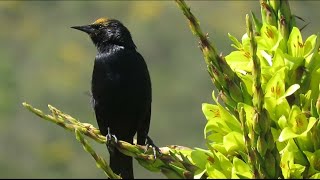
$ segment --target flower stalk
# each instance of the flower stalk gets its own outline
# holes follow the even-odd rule
[[[160,147],[161,154],[157,154],[155,159],[152,149],[146,149],[147,147],[139,145],[134,145],[124,141],[118,140],[116,143],[113,138],[109,144],[117,148],[121,152],[136,159],[139,163],[141,165],[147,169],[154,172],[161,172],[169,178],[189,178],[193,177],[198,168],[187,156],[195,150],[186,147],[174,145],[164,147]],[[121,177],[113,172],[104,159],[94,151],[94,150],[83,136],[90,138],[101,144],[105,144],[107,141],[106,137],[101,135],[99,130],[89,123],[83,123],[69,115],[50,105],[48,105],[51,114],[46,114],[40,110],[33,107],[24,101],[23,106],[31,112],[43,119],[53,123],[67,130],[75,133],[75,137],[82,145],[85,151],[91,155],[96,162],[97,166],[110,178],[119,179]]]
[[[205,61],[207,65],[207,69],[211,77],[214,84],[218,89],[219,91],[223,91],[224,96],[221,98],[225,104],[230,110],[232,112],[236,115],[238,114],[237,110],[237,102],[242,102],[246,99],[248,99],[243,96],[249,96],[248,92],[247,92],[246,88],[242,89],[242,93],[239,93],[241,88],[239,83],[243,83],[241,79],[238,76],[231,68],[228,64],[225,59],[222,55],[218,55],[217,51],[214,45],[208,40],[208,36],[204,34],[200,27],[199,22],[196,18],[191,12],[190,8],[187,5],[183,0],[175,0],[177,4],[184,14],[188,20],[188,24],[193,34],[199,38],[199,46],[204,56]],[[246,103],[250,103],[248,100]]]

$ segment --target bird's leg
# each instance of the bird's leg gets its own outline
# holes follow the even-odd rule
[[[106,143],[108,149],[110,153],[114,153],[114,148],[115,148],[114,146],[110,146],[112,142],[111,143],[113,137],[115,143],[119,142],[118,141],[115,135],[113,133],[112,135],[110,129],[108,126],[107,132],[108,130],[106,137],[107,142]]]
[[[145,153],[147,151],[149,147],[152,147],[153,151],[154,160],[155,159],[157,158],[156,154],[158,152],[161,156],[161,152],[159,148],[153,143],[152,139],[148,136],[146,138],[146,149]]]

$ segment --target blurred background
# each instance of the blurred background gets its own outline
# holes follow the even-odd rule
[[[0,1],[0,59],[0,178],[106,178],[101,169],[97,168],[93,159],[76,140],[73,134],[51,123],[44,121],[22,107],[21,103],[25,101],[46,112],[48,103],[80,120],[97,126],[89,97],[85,94],[89,91],[93,62],[96,52],[95,48],[86,34],[69,28],[72,26],[88,24],[100,17],[110,17],[118,19],[124,23],[130,30],[138,50],[144,57],[148,65],[151,76],[153,88],[152,120],[149,134],[159,147],[176,144],[191,147],[205,148],[205,143],[203,139],[203,131],[206,121],[201,110],[201,103],[205,102],[212,103],[211,93],[214,88],[206,71],[206,67],[201,53],[198,47],[198,41],[190,32],[186,19],[174,1]],[[203,31],[209,33],[210,40],[215,42],[217,49],[225,55],[232,50],[227,34],[228,32],[240,39],[245,32],[245,14],[253,10],[260,18],[260,10],[258,1],[187,1],[194,15],[200,20]],[[306,22],[297,20],[299,28],[310,21],[310,23],[303,31],[304,40],[313,33],[318,33],[320,28],[319,20],[320,1],[293,1],[289,3],[293,13],[303,18]],[[162,174],[149,172],[140,166],[134,161],[136,178],[166,178]],[[108,160],[108,154],[105,146],[90,141],[93,146]]]

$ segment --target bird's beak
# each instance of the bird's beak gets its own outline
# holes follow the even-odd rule
[[[75,26],[71,27],[71,28],[79,30],[85,32],[89,34],[90,34],[95,30],[89,25],[86,25],[82,26]]]

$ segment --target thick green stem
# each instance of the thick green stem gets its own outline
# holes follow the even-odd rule
[[[109,144],[117,148],[122,153],[135,158],[142,166],[151,171],[159,172],[163,172],[167,176],[173,178],[189,178],[194,176],[194,174],[198,169],[195,165],[186,158],[182,157],[180,150],[186,151],[192,151],[192,149],[180,146],[174,146],[162,147],[160,148],[161,154],[157,153],[157,157],[155,159],[152,148],[146,150],[146,146],[134,145],[124,141],[119,140],[115,143],[113,139]],[[94,158],[96,162],[98,167],[102,169],[107,176],[113,178],[120,178],[118,175],[114,174],[110,168],[105,162],[103,158],[97,154],[94,150],[83,137],[82,134],[94,140],[99,143],[104,144],[107,142],[106,137],[101,135],[99,130],[92,125],[87,123],[83,123],[69,115],[64,113],[56,108],[48,104],[48,106],[52,114],[50,115],[44,113],[40,110],[33,107],[27,103],[23,102],[24,107],[42,119],[47,120],[69,131],[74,132],[77,139],[83,146],[86,151]]]
[[[121,179],[121,177],[113,172],[111,168],[107,165],[106,161],[94,151],[94,150],[90,145],[84,138],[79,130],[75,129],[75,132],[76,138],[83,146],[84,150],[90,154],[95,159],[97,167],[102,169],[109,178],[114,179]]]

